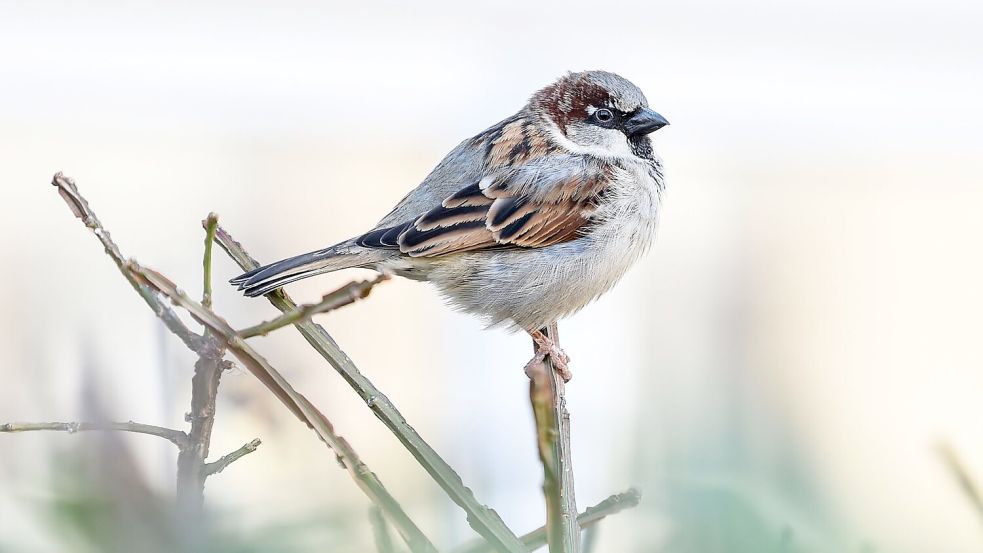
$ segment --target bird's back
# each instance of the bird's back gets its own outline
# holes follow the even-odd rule
[[[465,187],[477,183],[481,178],[485,170],[488,138],[503,127],[518,118],[518,113],[461,142],[449,153],[444,158],[418,186],[410,192],[376,225],[376,229],[388,227],[412,220],[440,205],[444,199]]]

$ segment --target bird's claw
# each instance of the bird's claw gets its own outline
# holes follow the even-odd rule
[[[543,363],[547,354],[552,362],[554,370],[558,373],[565,382],[569,382],[572,378],[572,373],[569,367],[569,356],[547,336],[539,330],[529,332],[533,339],[536,345],[536,352],[534,356],[527,364],[525,368],[527,375],[538,365]]]

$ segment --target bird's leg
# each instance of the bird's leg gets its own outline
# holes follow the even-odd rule
[[[543,363],[547,355],[551,358],[554,368],[559,375],[563,378],[564,382],[569,382],[572,377],[572,373],[569,368],[569,358],[556,343],[556,342],[540,330],[527,330],[528,334],[532,337],[535,345],[535,355],[526,366],[526,370],[527,374],[536,365]]]

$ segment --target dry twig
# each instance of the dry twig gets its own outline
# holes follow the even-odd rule
[[[245,444],[238,449],[222,457],[214,462],[207,463],[205,466],[205,474],[208,476],[222,472],[227,466],[248,454],[254,452],[262,444],[261,440],[257,438]]]

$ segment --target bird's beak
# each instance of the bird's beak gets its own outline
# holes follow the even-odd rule
[[[624,126],[625,133],[630,137],[645,135],[655,131],[665,126],[669,125],[669,122],[660,114],[648,108],[643,107],[638,110],[625,121]]]

